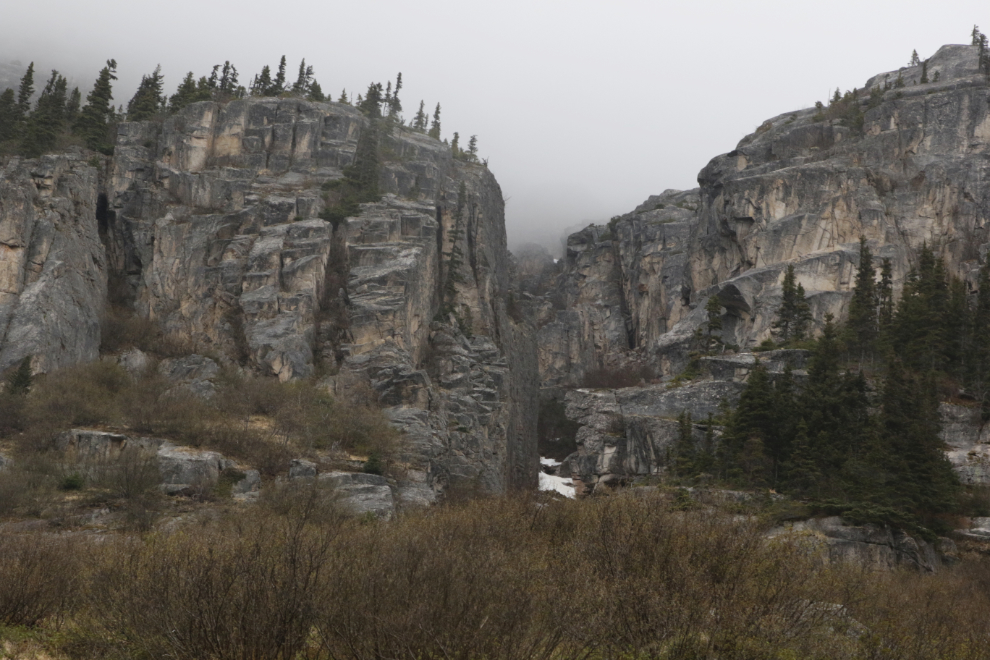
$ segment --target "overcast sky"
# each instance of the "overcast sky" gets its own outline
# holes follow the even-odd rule
[[[187,70],[205,76],[213,64],[232,60],[246,85],[265,63],[274,66],[286,54],[292,78],[304,56],[326,93],[363,92],[370,81],[386,82],[402,71],[405,115],[410,118],[422,98],[430,109],[440,101],[444,136],[478,134],[480,149],[509,199],[506,210],[510,245],[529,239],[557,245],[562,228],[607,220],[666,188],[695,188],[697,172],[714,156],[729,151],[766,118],[827,100],[832,89],[861,86],[872,74],[906,65],[914,48],[924,59],[945,43],[967,43],[974,22],[990,33],[990,2],[972,0],[910,1],[835,0],[590,1],[351,0],[210,2],[186,0],[153,3],[117,0],[47,0],[43,2],[7,2],[0,12],[0,61],[35,61],[42,70],[57,68],[88,87],[107,58],[119,61],[115,103],[127,103],[141,77],[161,63],[169,94]]]

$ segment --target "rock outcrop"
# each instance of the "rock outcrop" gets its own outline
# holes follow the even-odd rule
[[[25,161],[16,158],[0,169],[0,372],[30,356],[34,372],[43,372],[98,358],[100,342],[100,324],[107,292],[107,264],[98,224],[99,186],[98,170],[77,153]]]
[[[987,222],[990,218],[990,108],[986,78],[979,72],[976,46],[944,46],[927,61],[929,76],[939,71],[938,81],[920,84],[920,65],[872,77],[858,92],[862,126],[855,116],[838,117],[829,108],[796,110],[770,118],[728,153],[715,158],[698,174],[699,189],[665,192],[604,226],[592,226],[570,237],[555,293],[536,304],[556,308],[539,314],[541,379],[544,385],[577,385],[588,370],[631,361],[650,364],[666,374],[683,369],[693,333],[706,319],[705,302],[715,294],[724,308],[722,338],[729,345],[751,348],[767,338],[780,300],[780,287],[787,265],[794,265],[797,280],[807,292],[816,324],[828,313],[843,317],[858,263],[858,240],[865,236],[874,255],[891,259],[896,289],[911,268],[916,249],[924,243],[937,248],[951,272],[974,285],[976,272],[990,245]],[[870,90],[900,76],[907,86],[882,92],[882,100],[867,103]]]
[[[491,492],[535,485],[536,351],[531,329],[506,311],[509,276],[501,190],[486,167],[454,160],[444,144],[398,126],[384,131],[381,138],[380,201],[362,205],[360,213],[339,223],[320,218],[327,196],[355,156],[358,140],[370,121],[351,106],[286,99],[252,99],[194,104],[158,126],[146,122],[121,125],[110,183],[107,251],[113,276],[136,311],[153,319],[171,336],[283,380],[334,374],[323,381],[337,396],[376,397],[410,439],[408,499],[428,502],[451,481],[470,481]]]

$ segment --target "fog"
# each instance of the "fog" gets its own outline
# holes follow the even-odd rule
[[[326,94],[363,92],[370,81],[386,82],[402,71],[404,116],[411,118],[423,98],[429,111],[440,102],[443,137],[478,135],[479,149],[502,186],[510,245],[536,240],[557,251],[562,229],[605,220],[668,188],[695,188],[697,172],[714,156],[728,151],[766,118],[827,100],[834,89],[861,86],[871,74],[906,65],[914,48],[923,59],[946,43],[967,43],[974,23],[990,28],[990,5],[974,0],[797,3],[792,0],[643,1],[456,2],[452,0],[325,2],[243,0],[237,3],[48,0],[44,3],[8,2],[0,14],[0,62],[37,62],[36,86],[55,67],[87,90],[108,57],[119,62],[114,102],[126,105],[141,77],[161,64],[169,95],[187,71],[206,76],[214,63],[233,62],[245,86],[266,63],[274,68],[285,54],[291,81],[302,58],[312,66]]]

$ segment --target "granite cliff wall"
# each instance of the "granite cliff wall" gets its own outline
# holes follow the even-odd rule
[[[358,214],[335,223],[320,218],[330,191],[351,163],[369,120],[352,106],[287,99],[248,99],[194,104],[161,122],[125,123],[119,126],[115,155],[105,163],[106,177],[77,157],[47,157],[39,161],[12,161],[0,174],[0,243],[5,252],[0,318],[0,359],[6,367],[30,353],[37,371],[97,358],[100,341],[99,322],[110,294],[112,304],[129,307],[187,345],[284,381],[310,377],[342,397],[376,397],[411,440],[406,459],[409,469],[402,497],[427,503],[452,482],[495,492],[535,485],[537,360],[533,329],[507,312],[508,266],[501,190],[487,167],[453,159],[446,144],[398,126],[386,127],[379,142],[381,201],[362,205]]]

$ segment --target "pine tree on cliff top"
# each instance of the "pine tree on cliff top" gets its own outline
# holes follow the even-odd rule
[[[285,91],[286,77],[286,58],[283,54],[281,58],[277,73],[273,82],[273,87],[274,95],[278,95]]]
[[[22,148],[25,154],[30,157],[36,157],[54,149],[64,129],[64,119],[67,91],[67,80],[54,70],[40,96],[34,112],[28,117]]]
[[[416,114],[413,121],[413,128],[418,131],[425,132],[428,124],[428,117],[425,111],[425,103],[422,99],[419,106],[419,109]]]
[[[76,134],[83,138],[89,148],[107,154],[112,153],[113,148],[110,141],[109,128],[116,118],[114,109],[111,103],[112,97],[112,81],[116,80],[116,61],[112,59],[107,61],[106,65],[100,72],[93,89],[87,96],[87,102],[80,112],[74,128]]]
[[[431,126],[428,135],[433,138],[439,140],[441,135],[441,130],[440,115],[441,107],[439,103],[438,103],[434,112]]]
[[[909,66],[916,66],[921,64],[920,58],[915,48],[912,52],[912,54],[909,62]]]
[[[13,89],[7,88],[0,96],[0,143],[13,138],[16,133],[17,117],[18,117],[16,99],[15,93]]]
[[[127,108],[127,115],[128,121],[142,121],[154,118],[165,106],[166,100],[163,94],[163,78],[159,64],[151,75],[143,76],[135,94],[129,102]]]
[[[34,63],[31,62],[20,82],[17,98],[17,119],[22,120],[26,118],[30,110],[30,103],[34,90],[33,81],[34,83]]]

